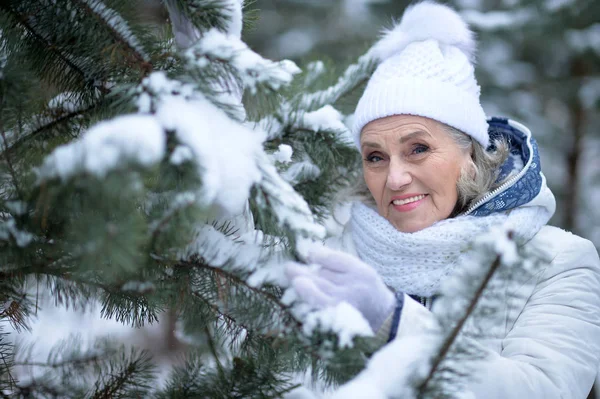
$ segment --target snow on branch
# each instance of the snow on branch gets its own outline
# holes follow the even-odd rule
[[[318,79],[322,76],[325,71],[325,66],[323,62],[319,60],[308,63],[306,67],[306,73],[304,79],[304,87],[308,87],[314,83]]]
[[[206,205],[217,204],[226,214],[235,215],[243,211],[251,187],[262,179],[257,160],[264,152],[262,146],[264,134],[254,131],[231,119],[221,110],[205,99],[187,100],[176,96],[164,97],[155,115],[165,129],[174,132],[179,142],[190,149],[197,164],[202,183],[200,201]]]
[[[271,159],[276,162],[281,162],[279,163],[285,164],[289,163],[292,161],[292,157],[293,151],[292,147],[286,144],[280,144],[278,147],[277,151],[276,151],[272,154],[271,155]]]
[[[310,336],[318,331],[323,332],[333,332],[338,338],[338,344],[340,348],[353,348],[353,339],[356,337],[372,337],[373,333],[369,324],[360,312],[347,302],[342,302],[337,305],[317,311],[308,312],[302,319],[302,331],[306,336]]]
[[[178,97],[187,100],[208,100],[214,104],[218,104],[218,107],[231,118],[237,121],[243,121],[246,116],[245,110],[241,101],[241,97],[235,91],[235,87],[229,88],[231,82],[226,79],[221,79],[217,84],[213,83],[210,87],[201,87],[205,89],[202,93],[196,84],[182,82],[177,80],[169,79],[163,71],[158,71],[152,73],[142,81],[142,84],[135,89],[137,97],[136,104],[141,113],[155,113],[158,108],[168,98]]]
[[[201,203],[207,206],[215,204],[226,214],[235,215],[243,211],[251,186],[261,180],[261,173],[257,165],[257,158],[264,153],[262,145],[266,135],[260,131],[254,131],[229,117],[225,112],[214,105],[192,85],[169,79],[161,72],[154,72],[142,82],[142,92],[137,101],[140,112],[152,112],[160,124],[165,130],[173,132],[181,145],[188,149],[187,157],[192,159],[198,164],[198,173],[202,181],[202,187],[199,197]]]
[[[289,168],[282,173],[282,178],[293,186],[294,186],[301,182],[309,180],[314,180],[318,178],[321,174],[320,168],[316,165],[306,156],[303,161],[293,163]]]
[[[238,239],[234,240],[218,230],[214,226],[205,224],[197,226],[193,241],[178,255],[181,260],[189,261],[200,256],[207,265],[214,268],[226,268],[229,270],[238,270],[248,272],[254,272],[259,265],[262,253],[260,246],[251,240]]]
[[[165,152],[165,135],[161,126],[153,117],[145,115],[127,115],[99,123],[86,132],[79,140],[57,148],[48,156],[37,170],[40,179],[46,179],[59,178],[64,181],[72,177],[77,173],[86,172],[99,177],[103,177],[110,171],[116,168],[124,162],[137,163],[144,166],[149,166],[161,160]]]
[[[32,118],[32,123],[25,124],[18,133],[12,130],[6,131],[2,138],[0,136],[0,150],[10,152],[17,148],[22,144],[35,137],[39,134],[62,124],[77,123],[79,117],[95,109],[98,105],[94,103],[89,105],[83,104],[73,97],[65,93],[55,96],[49,103],[47,111]]]
[[[141,44],[129,27],[126,21],[120,16],[118,12],[105,6],[101,0],[77,0],[77,2],[90,11],[100,19],[109,27],[111,34],[117,42],[121,43],[128,47],[132,50],[135,57],[140,61],[145,61],[147,64],[150,60]]]
[[[204,98],[202,94],[198,92],[193,84],[183,83],[177,80],[169,79],[163,71],[157,71],[144,78],[140,86],[136,88],[137,94],[136,104],[140,113],[155,113],[165,99],[173,97],[181,97],[187,100],[199,99]]]
[[[257,159],[264,154],[262,144],[266,135],[258,130],[254,130],[232,119],[222,110],[213,104],[191,84],[184,84],[178,81],[169,79],[161,72],[154,72],[143,80],[140,94],[137,101],[140,112],[152,112],[163,128],[174,133],[180,143],[187,149],[187,157],[196,161],[202,182],[200,202],[207,206],[215,204],[226,214],[233,215],[242,213],[251,186],[261,180],[261,173],[257,165]]]
[[[294,124],[297,129],[309,130],[314,132],[323,131],[331,131],[336,132],[339,137],[346,141],[348,145],[352,145],[353,141],[352,136],[350,131],[344,122],[344,115],[332,106],[328,104],[314,111],[305,113],[296,118],[293,117],[289,119],[297,119]]]
[[[290,83],[295,75],[301,71],[292,61],[286,60],[275,62],[265,59],[253,51],[239,38],[222,32],[214,28],[204,34],[201,40],[187,50],[185,54],[189,66],[197,68],[205,68],[215,62],[231,65],[236,71],[244,87],[249,89],[254,95],[258,85],[263,85],[275,91]]]
[[[145,79],[137,102],[141,112],[147,114],[122,116],[106,122],[102,122],[93,127],[78,140],[58,148],[47,157],[38,171],[40,179],[60,178],[63,182],[79,173],[88,173],[102,177],[126,162],[148,167],[162,161],[167,155],[165,146],[168,134],[172,134],[185,154],[178,155],[195,162],[201,185],[196,193],[198,205],[216,210],[221,217],[237,215],[243,211],[249,196],[251,187],[257,186],[265,207],[272,209],[281,226],[285,226],[301,236],[322,237],[324,230],[315,221],[307,203],[278,173],[272,161],[264,151],[263,144],[267,134],[259,130],[254,130],[234,120],[207,99],[191,85],[168,79],[162,72],[155,72]]]
[[[243,16],[242,12],[244,0],[220,0],[223,5],[223,11],[227,18],[228,22],[226,30],[227,34],[237,38],[241,38],[242,31],[243,25]]]
[[[340,98],[344,95],[352,91],[369,79],[376,65],[369,53],[359,58],[358,63],[350,65],[334,85],[326,89],[312,93],[300,95],[298,103],[302,109],[312,110],[321,108],[326,105],[335,103]]]
[[[256,199],[259,206],[264,208],[269,207],[273,210],[280,226],[290,229],[299,237],[306,236],[314,238],[323,238],[325,234],[325,230],[323,226],[315,222],[314,218],[307,203],[277,172],[276,168],[269,160],[266,154],[264,154],[259,164],[263,177],[257,186],[260,188],[259,193]]]
[[[313,131],[328,130],[346,132],[348,129],[342,120],[344,116],[332,106],[328,104],[317,110],[303,114],[297,124],[301,128],[307,129]]]
[[[205,27],[201,26],[196,26],[188,14],[197,14],[218,16],[222,23],[213,23],[220,28],[226,34],[238,39],[242,38],[241,37],[243,22],[242,10],[243,6],[243,0],[194,0],[183,3],[179,0],[165,0],[165,2],[171,22],[176,44],[182,49],[187,49],[203,36]]]

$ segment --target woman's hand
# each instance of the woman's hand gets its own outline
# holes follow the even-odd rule
[[[336,305],[342,301],[346,301],[360,311],[370,325],[374,332],[377,332],[388,316],[393,312],[395,305],[395,297],[392,291],[386,286],[381,278],[374,269],[360,260],[356,257],[346,253],[322,247],[310,252],[307,258],[308,263],[320,265],[319,269],[315,270],[297,263],[291,262],[286,265],[286,273],[301,300],[318,309]]]

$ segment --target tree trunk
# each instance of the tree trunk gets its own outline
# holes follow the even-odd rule
[[[579,166],[582,150],[583,129],[585,114],[582,106],[579,101],[571,107],[571,113],[573,117],[573,143],[567,155],[567,178],[566,185],[567,191],[565,200],[564,229],[574,232],[577,228],[576,222],[579,194],[578,185],[579,187]]]
[[[572,119],[572,144],[566,158],[567,164],[567,180],[565,186],[567,190],[564,202],[564,222],[563,227],[567,230],[576,232],[577,228],[577,223],[576,219],[577,215],[579,195],[580,171],[579,165],[581,160],[585,123],[585,110],[575,91],[570,107]],[[585,76],[585,63],[580,59],[575,59],[571,65],[571,69],[572,75],[581,77]]]

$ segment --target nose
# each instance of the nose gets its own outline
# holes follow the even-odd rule
[[[392,158],[390,161],[388,173],[386,183],[386,187],[391,190],[395,191],[399,190],[408,185],[412,182],[412,176],[409,169],[402,161]]]

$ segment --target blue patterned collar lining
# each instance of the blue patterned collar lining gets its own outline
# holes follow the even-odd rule
[[[499,180],[503,180],[512,174],[518,174],[522,169],[531,160],[524,174],[507,188],[484,203],[470,213],[474,216],[486,216],[495,212],[500,212],[516,208],[529,202],[539,194],[542,184],[541,168],[537,143],[529,132],[518,130],[508,119],[494,117],[488,120],[488,133],[491,141],[499,137],[505,137],[508,141],[510,148],[510,155],[500,169]]]

